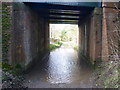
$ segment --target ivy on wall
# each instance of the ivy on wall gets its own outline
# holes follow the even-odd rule
[[[2,58],[4,61],[8,61],[8,52],[10,43],[11,31],[11,21],[10,23],[11,19],[11,14],[10,16],[11,9],[10,8],[11,4],[9,3],[2,3]]]

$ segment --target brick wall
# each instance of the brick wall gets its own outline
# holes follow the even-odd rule
[[[42,58],[44,55],[49,49],[49,24],[47,20],[39,16],[39,14],[33,10],[28,6],[23,3],[13,3],[13,13],[12,18],[13,16],[13,21],[12,26],[13,24],[12,39],[12,59],[12,63],[16,64],[20,64],[24,67],[28,68],[29,67],[35,62],[42,60]]]
[[[120,15],[120,9],[118,9],[118,7],[120,3],[112,2],[105,2],[107,3],[103,3],[103,18],[104,16],[103,21],[103,38],[104,36],[103,40],[102,53],[102,60],[114,60],[119,59],[119,51],[120,53],[119,49],[120,45],[119,47],[120,38],[119,40],[120,36],[120,30],[119,32],[120,28],[120,18],[119,13]],[[104,32],[106,32],[105,36],[104,33]]]
[[[81,53],[85,56],[89,58],[94,65],[96,59],[97,60],[101,59],[101,40],[102,42],[101,37],[102,39],[101,35],[102,31],[101,33],[102,23],[102,9],[100,8],[95,8],[91,14],[87,16],[81,21],[80,20],[79,27],[79,39],[80,37],[79,42],[80,43],[79,46],[80,53]]]
[[[101,61],[114,60],[119,59],[120,49],[119,51],[120,43],[120,25],[120,10],[115,7],[119,6],[119,3],[109,2],[105,3],[103,3],[103,8],[95,8],[91,15],[89,15],[81,21],[80,20],[79,27],[79,33],[80,37],[79,38],[79,43],[80,54],[81,52],[84,56],[88,57],[93,64],[98,62]],[[85,27],[86,29],[86,35],[85,32]]]

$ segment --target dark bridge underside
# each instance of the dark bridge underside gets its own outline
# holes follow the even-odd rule
[[[77,6],[71,5],[64,5],[56,4],[40,3],[34,3],[26,2],[25,4],[30,6],[31,8],[32,9],[38,13],[39,13],[40,16],[44,18],[48,19],[51,24],[78,24],[79,20],[81,20],[91,13],[91,11],[95,8],[93,7],[80,6],[76,5]]]

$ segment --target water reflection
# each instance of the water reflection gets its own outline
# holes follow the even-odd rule
[[[45,58],[44,59],[41,63],[41,60],[36,64],[35,65],[31,70],[32,71],[28,74],[27,75],[26,81],[30,81],[28,84],[28,82],[25,84],[27,84],[29,88],[33,88],[37,87],[35,88],[44,87],[55,87],[52,85],[56,85],[56,87],[59,87],[59,85],[63,84],[62,88],[63,87],[80,87],[79,83],[86,79],[88,80],[90,72],[91,69],[87,66],[87,69],[86,66],[88,64],[83,63],[80,63],[82,62],[78,59],[78,55],[77,53],[74,49],[68,48],[58,48],[60,49],[55,49],[57,50],[51,52],[50,55],[49,55]],[[79,86],[74,86],[74,84],[77,85]],[[83,64],[84,67],[82,67],[82,64]],[[82,61],[84,61],[83,59]],[[82,86],[84,86],[83,84]]]
[[[77,56],[77,52],[73,49],[69,48],[60,48],[50,53],[48,64],[49,68],[48,69],[48,81],[52,83],[70,83],[80,79],[80,72],[79,61]]]

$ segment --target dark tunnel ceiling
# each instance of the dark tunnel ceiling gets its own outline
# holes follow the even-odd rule
[[[79,20],[81,20],[91,13],[91,11],[95,8],[93,7],[80,6],[66,5],[53,4],[43,3],[27,3],[29,2],[25,3],[26,4],[32,9],[36,12],[39,13],[40,16],[45,18],[48,19],[51,24],[78,24]]]

